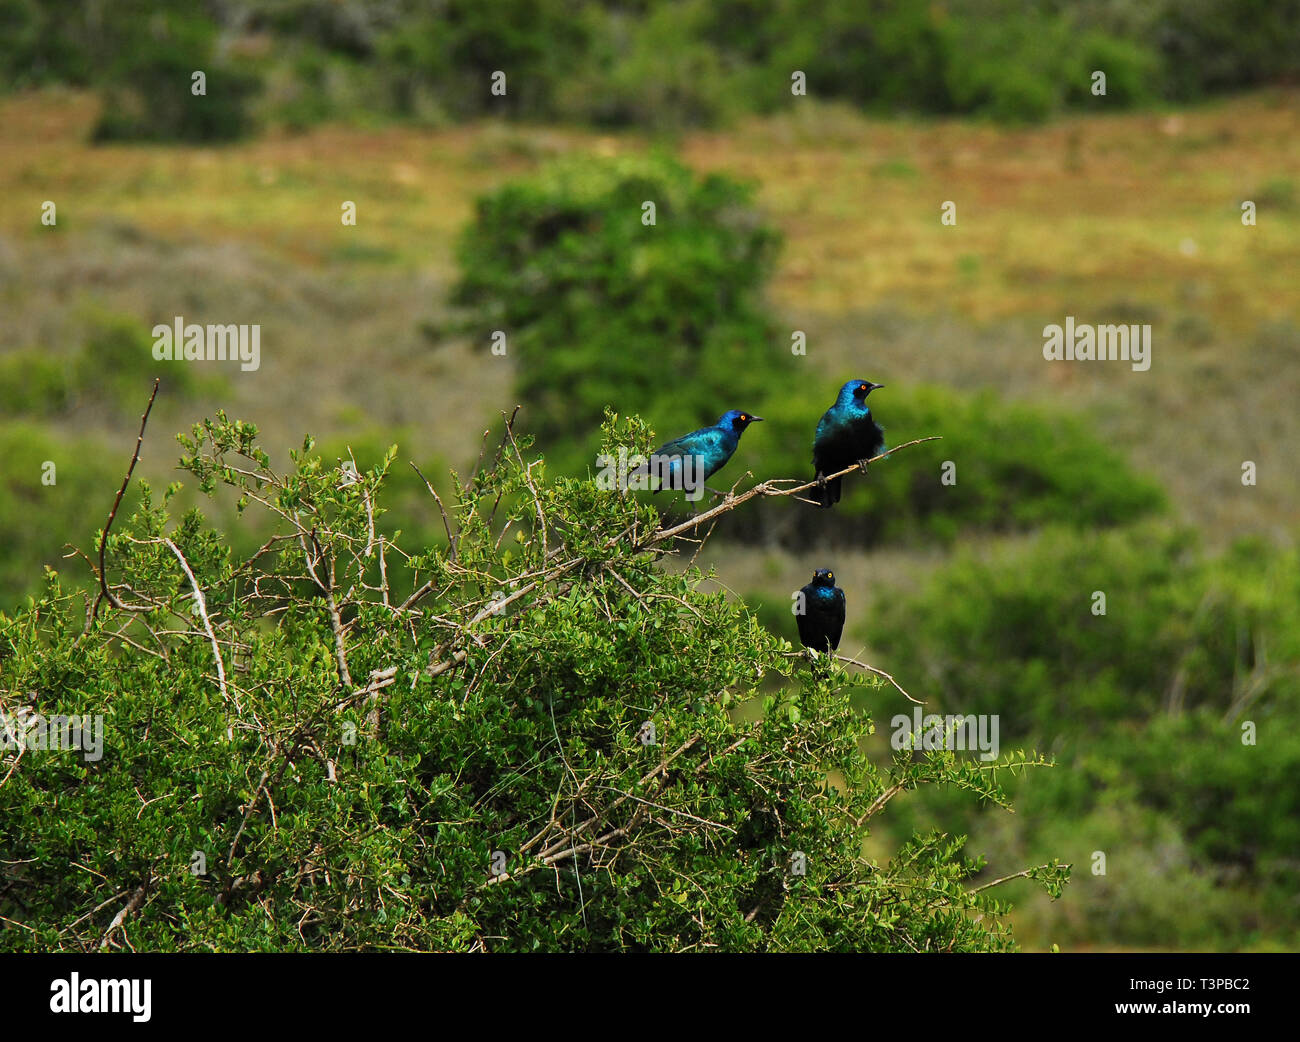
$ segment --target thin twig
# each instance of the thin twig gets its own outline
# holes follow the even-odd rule
[[[920,705],[926,704],[924,700],[917,699],[910,695],[895,679],[892,675],[878,668],[852,657],[837,654],[833,656],[839,661],[857,666],[869,672],[886,680],[906,698],[915,704]]]
[[[453,565],[457,560],[457,538],[453,534],[448,514],[440,497],[430,481],[425,477],[416,464],[412,461],[408,461],[410,465],[425,484],[427,489],[435,501],[439,509],[444,529],[447,536],[449,547],[448,559]]]
[[[914,698],[896,681],[892,675],[876,667],[852,657],[841,655],[836,653],[832,656],[839,661],[857,666],[887,681],[910,701],[919,705],[926,705],[925,701]],[[801,652],[785,652],[785,657],[791,659],[805,659],[805,653]]]
[[[886,789],[855,822],[856,826],[860,827],[886,805],[893,797],[906,788],[906,781],[901,781]]]
[[[1051,864],[1045,864],[1032,867],[992,881],[972,889],[967,893],[975,894],[1015,879],[1029,877],[1035,872],[1052,868]]]
[[[107,582],[105,561],[106,545],[110,531],[140,455],[145,430],[160,384],[160,378],[156,378],[149,400],[142,416],[137,440],[127,472],[119,489],[101,535],[98,554],[99,562],[100,595],[96,600],[91,614],[96,617],[101,600],[106,598],[114,608],[121,610],[146,611],[152,610],[152,606],[127,606],[118,601],[112,592]]]

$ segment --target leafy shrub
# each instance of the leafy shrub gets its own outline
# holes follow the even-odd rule
[[[84,18],[69,17],[69,12],[35,0],[0,0],[0,36],[5,42],[4,48],[0,48],[0,85],[21,88],[47,83],[63,83],[83,87],[94,81],[97,71],[95,34]]]
[[[699,574],[655,567],[656,515],[634,498],[571,479],[552,480],[509,430],[497,458],[445,500],[451,545],[387,563],[419,573],[417,593],[398,602],[375,569],[385,553],[370,533],[393,452],[352,482],[305,445],[287,468],[272,466],[250,425],[219,418],[196,426],[181,463],[205,492],[229,483],[244,503],[281,519],[279,537],[240,561],[194,511],[174,523],[149,492],[109,538],[106,581],[115,593],[90,613],[53,580],[36,608],[0,622],[6,712],[103,714],[102,760],[55,752],[0,753],[0,843],[20,872],[7,872],[0,905],[18,948],[82,950],[123,943],[111,920],[130,902],[122,925],[135,949],[767,950],[980,951],[1012,947],[999,903],[967,882],[980,864],[957,854],[962,841],[936,833],[910,837],[894,857],[875,863],[862,857],[863,837],[894,793],[938,783],[1000,801],[999,775],[1024,765],[1014,758],[992,771],[936,752],[877,766],[859,748],[872,726],[847,701],[859,682],[833,668],[813,674],[739,604],[701,590]],[[1048,863],[1028,870],[1051,894],[1060,894],[1065,867]],[[732,714],[767,682],[777,687],[745,722]],[[608,441],[645,440],[644,431],[629,425]]]
[[[105,73],[104,109],[93,134],[97,141],[138,140],[216,142],[235,140],[251,131],[250,102],[260,88],[260,79],[247,69],[217,57],[215,49],[216,25],[204,15],[185,9],[155,12],[135,23],[124,19],[116,24],[123,37]],[[199,69],[206,75],[205,95],[192,95],[192,74]]]
[[[448,543],[445,531],[421,474],[433,484],[435,490],[444,496],[450,496],[454,486],[444,465],[436,458],[415,461],[419,474],[407,461],[389,468],[384,475],[384,509],[375,518],[375,531],[395,546],[415,546],[427,550],[446,547]],[[363,430],[346,435],[337,435],[320,441],[320,456],[340,467],[353,462],[359,475],[381,466],[395,448],[393,440],[406,441],[407,430]],[[230,547],[250,551],[268,536],[262,526],[246,523],[230,533]],[[394,569],[388,578],[393,597],[403,599],[413,591],[414,570]],[[373,578],[376,582],[380,578],[375,568]]]
[[[1111,106],[1129,107],[1149,103],[1158,96],[1157,88],[1162,79],[1164,62],[1161,56],[1149,48],[1144,40],[1127,39],[1093,31],[1078,33],[1069,53],[1076,61],[1064,96],[1071,104],[1097,106],[1098,99],[1091,95],[1092,71],[1104,71],[1106,75],[1106,103]]]
[[[1175,716],[1163,715],[1152,720],[1137,742],[1129,735],[1111,740],[1093,755],[1108,759],[1133,780],[1138,801],[1165,816],[1179,828],[1199,860],[1257,875],[1264,884],[1300,885],[1300,868],[1293,855],[1300,846],[1300,787],[1295,780],[1300,769],[1300,740],[1295,725],[1300,716],[1296,703],[1273,698],[1249,714],[1260,731],[1256,745],[1242,743],[1241,719],[1224,720],[1220,715],[1202,711]]]
[[[750,189],[717,174],[700,179],[669,158],[580,158],[561,162],[533,178],[516,181],[479,200],[475,218],[460,243],[461,277],[455,299],[469,309],[469,329],[486,346],[493,330],[505,332],[529,426],[549,451],[561,439],[572,439],[583,446],[568,461],[594,460],[594,437],[607,407],[654,415],[661,430],[692,429],[703,414],[711,423],[728,408],[755,408],[744,403],[790,371],[788,356],[771,351],[771,327],[758,299],[774,259],[778,236],[753,213]],[[654,202],[656,225],[642,224],[643,202]]]
[[[703,37],[714,14],[709,3],[691,1],[650,6],[632,32],[609,29],[599,34],[585,58],[573,68],[557,93],[557,109],[562,116],[601,126],[633,126],[662,131],[721,123],[750,104],[742,92],[741,80],[723,52]]]
[[[1162,97],[1181,100],[1295,76],[1300,69],[1292,43],[1300,30],[1296,6],[1261,0],[1226,6],[1213,0],[1164,0],[1141,4],[1094,0],[957,0],[941,5],[925,0],[675,0],[646,4],[528,0],[365,3],[355,0],[255,0],[239,5],[167,0],[42,5],[32,0],[0,0],[0,28],[8,45],[0,56],[0,80],[15,86],[57,82],[102,86],[109,104],[100,133],[104,138],[222,140],[246,131],[250,104],[262,77],[278,87],[262,111],[298,126],[328,118],[371,119],[378,112],[438,122],[486,115],[664,128],[722,121],[741,111],[767,111],[791,104],[790,73],[803,70],[812,96],[882,112],[965,113],[1018,122],[1045,118],[1068,106],[1097,107],[1087,88],[1094,68],[1107,72],[1109,107]],[[217,31],[266,49],[254,75],[234,62],[213,67],[211,41]],[[183,99],[177,88],[199,66],[221,84],[204,99]],[[507,73],[507,94],[492,96],[489,77],[498,70]]]
[[[1300,9],[1296,5],[1265,0],[1241,0],[1228,6],[1211,0],[1170,0],[1162,6],[1155,29],[1167,62],[1168,77],[1165,92],[1172,98],[1181,100],[1297,75],[1300,70],[1300,51],[1293,45],[1300,36]]]
[[[1251,673],[1258,644],[1267,644],[1282,660],[1300,662],[1300,649],[1286,624],[1300,619],[1278,592],[1265,597],[1242,578],[1266,567],[1267,555],[1250,556],[1251,572],[1235,576],[1225,569],[1212,569],[1200,558],[1190,534],[1146,527],[1090,535],[1058,529],[1042,531],[1021,548],[1004,548],[986,558],[967,551],[934,575],[922,592],[892,599],[873,613],[871,638],[924,668],[944,702],[966,711],[1002,713],[1004,730],[1051,740],[1063,720],[1076,729],[1151,717],[1173,699],[1180,708],[1205,707],[1221,714],[1229,712],[1240,677]],[[1105,614],[1093,614],[1094,592],[1105,593]],[[1290,692],[1296,682],[1283,675],[1270,681]]]
[[[588,60],[586,19],[560,0],[508,0],[488,5],[469,0],[450,0],[436,12],[416,11],[378,39],[376,48],[398,112],[417,112],[420,95],[436,96],[438,107],[449,116],[463,118],[488,113],[505,116],[542,118],[554,114],[556,93]],[[491,94],[491,77],[498,71],[506,73],[506,94]]]
[[[841,0],[797,0],[787,8],[784,31],[767,58],[774,75],[783,72],[787,93],[791,69],[801,69],[807,73],[809,92],[822,97],[841,98],[880,110],[947,111],[953,104],[945,72],[954,58],[956,43],[952,23],[938,8],[919,2],[873,3],[868,8]]]
[[[957,17],[953,32],[960,45],[953,48],[954,58],[944,71],[955,111],[980,113],[1005,122],[1037,122],[1069,105],[1096,108],[1101,100],[1091,95],[1093,71],[1106,72],[1105,106],[1113,109],[1149,100],[1154,95],[1148,84],[1158,80],[1162,62],[1143,37],[1119,38],[1093,28],[1066,13],[1022,8],[1020,4],[992,4],[997,16],[979,10],[981,3]]]

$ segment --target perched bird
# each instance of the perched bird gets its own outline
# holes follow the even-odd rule
[[[841,499],[841,478],[826,479],[826,475],[836,473],[856,463],[862,463],[880,454],[884,447],[884,430],[876,423],[866,402],[869,392],[885,386],[856,378],[843,385],[834,404],[823,414],[816,428],[812,460],[820,486],[813,490],[813,496],[822,508],[828,508]]]
[[[763,419],[742,410],[728,410],[714,426],[700,429],[663,444],[652,453],[649,462],[637,470],[641,473],[648,473],[659,477],[659,486],[654,492],[670,489],[702,490],[707,479],[727,463],[737,449],[741,435],[750,424]]]
[[[819,652],[832,652],[838,648],[845,620],[846,602],[843,590],[835,585],[833,572],[827,569],[817,569],[814,574],[813,580],[801,589],[801,605],[796,605],[796,619],[801,643],[806,647]]]

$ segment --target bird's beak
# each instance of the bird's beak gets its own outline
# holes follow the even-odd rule
[[[885,385],[876,383],[869,383],[868,389],[869,391],[874,390],[881,389],[885,387]]]
[[[762,422],[764,418],[754,415],[756,416],[751,416],[751,422]]]

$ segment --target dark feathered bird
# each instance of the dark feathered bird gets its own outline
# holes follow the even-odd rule
[[[649,462],[637,470],[641,473],[648,473],[659,478],[659,487],[655,490],[692,488],[702,490],[704,481],[726,464],[737,449],[741,435],[750,424],[763,419],[743,410],[730,410],[723,415],[715,425],[697,430],[662,445],[652,453]]]
[[[835,585],[833,572],[827,569],[817,569],[810,583],[801,588],[801,600],[796,605],[796,617],[800,641],[804,646],[819,652],[831,652],[838,648],[845,620],[846,602],[843,590]],[[802,605],[802,614],[797,610]]]
[[[856,378],[843,385],[834,404],[823,415],[816,428],[813,451],[813,463],[820,486],[812,490],[813,497],[823,508],[828,508],[841,499],[841,478],[824,481],[825,476],[836,473],[858,462],[864,462],[880,454],[884,447],[884,430],[876,423],[865,401],[870,392],[884,386]]]

